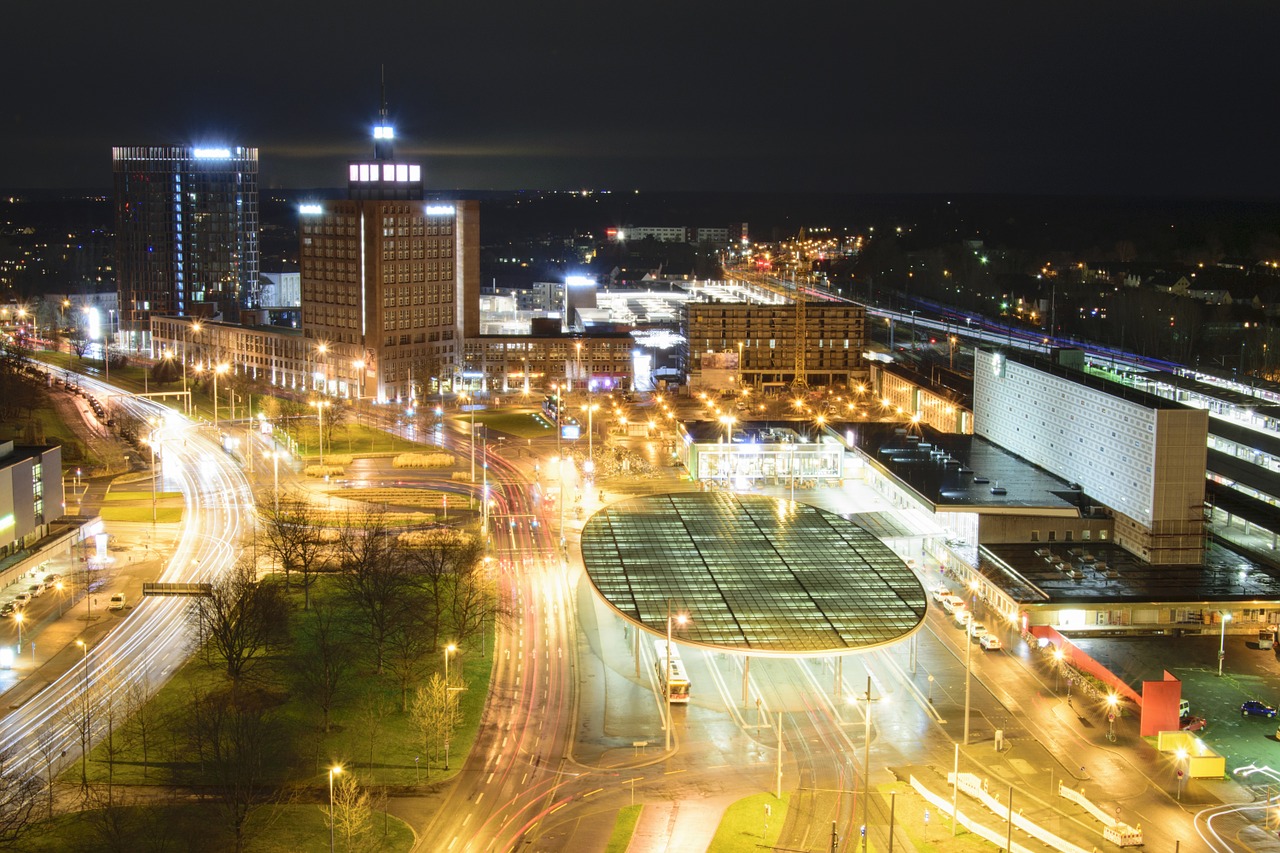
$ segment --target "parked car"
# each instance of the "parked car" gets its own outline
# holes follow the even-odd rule
[[[959,627],[966,627],[972,619],[972,615],[965,607],[960,607],[955,610],[953,616],[955,624]]]
[[[971,619],[968,624],[968,633],[971,638],[981,638],[989,633],[984,624],[979,621]]]
[[[950,597],[952,594],[951,590],[944,584],[939,584],[931,589],[932,598],[935,602],[940,603],[942,602],[944,598]]]
[[[964,599],[958,596],[952,595],[942,599],[942,606],[946,613],[951,614],[955,612],[957,608],[964,608],[965,604]]]
[[[32,598],[31,594],[28,592],[23,592],[15,596],[13,603],[20,609],[24,608],[31,602]]]
[[[0,606],[0,618],[11,618],[21,609],[11,601],[6,603],[2,606]]]
[[[1185,716],[1180,719],[1180,729],[1187,731],[1198,731],[1204,728],[1207,722],[1205,718],[1196,716]]]
[[[1275,718],[1277,715],[1277,709],[1258,700],[1248,700],[1241,704],[1242,717],[1259,716],[1269,718]]]
[[[43,594],[46,588],[43,583],[37,583],[29,586],[27,591],[30,593],[33,598],[38,597]]]
[[[126,607],[127,599],[125,593],[116,593],[111,596],[108,607],[109,610],[122,610]]]
[[[979,641],[980,645],[983,650],[998,650],[1002,648],[1002,644],[999,638],[992,634],[983,634]]]
[[[59,573],[50,573],[44,577],[43,582],[47,587],[51,587],[63,578]]]

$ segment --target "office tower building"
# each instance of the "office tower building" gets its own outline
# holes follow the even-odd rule
[[[311,385],[329,393],[389,400],[407,400],[430,391],[455,387],[464,337],[479,332],[478,205],[475,201],[425,201],[422,166],[394,158],[394,132],[384,109],[374,131],[374,156],[348,163],[347,199],[300,204],[300,244],[302,326],[315,357]]]
[[[235,322],[240,308],[253,306],[259,271],[258,153],[256,148],[158,146],[113,148],[116,219],[116,263],[119,298],[119,333],[130,337],[129,346],[145,346],[152,316],[221,316]]]

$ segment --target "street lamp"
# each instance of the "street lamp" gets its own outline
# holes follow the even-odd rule
[[[217,387],[219,375],[228,371],[230,366],[225,363],[220,363],[213,367],[214,387],[213,399],[214,409],[214,423],[215,429],[218,425],[218,394]]]
[[[22,628],[24,620],[24,615],[21,611],[14,614],[14,619],[18,629],[17,652],[20,656],[22,647]]]
[[[83,651],[84,671],[84,682],[83,693],[85,718],[84,723],[84,735],[82,739],[82,784],[87,784],[87,763],[88,741],[91,731],[91,706],[89,700],[90,671],[89,666],[89,647],[83,639],[76,639],[75,644]]]
[[[1060,688],[1061,668],[1065,655],[1062,649],[1055,647],[1053,654],[1055,674],[1055,693],[1059,692]]]
[[[366,364],[363,359],[358,359],[353,362],[353,366],[357,372],[359,383],[358,400],[363,398],[363,388],[365,376],[365,370]]]
[[[1108,708],[1108,722],[1109,726],[1108,733],[1108,740],[1112,742],[1116,740],[1114,725],[1118,704],[1119,697],[1116,694],[1112,693],[1106,697],[1106,701]]]
[[[1225,655],[1225,630],[1227,622],[1231,621],[1232,617],[1230,613],[1220,613],[1220,621],[1221,625],[1220,636],[1220,646],[1218,654],[1218,669],[1217,674],[1220,678],[1223,673],[1223,663]]]
[[[600,408],[599,403],[590,403],[580,408],[588,414],[588,424],[589,456],[587,466],[587,472],[589,476],[594,471],[593,450],[593,413]]]
[[[1183,767],[1186,762],[1189,754],[1185,748],[1179,747],[1175,753],[1177,764],[1176,777],[1177,775],[1177,798],[1179,802],[1181,798],[1182,784],[1184,773]]]
[[[321,342],[316,345],[317,361],[325,356],[329,347],[326,342]],[[325,370],[323,374],[317,369],[316,374],[320,374],[322,385],[321,393],[327,394],[328,389],[327,382],[327,361],[325,365]],[[315,376],[312,378],[314,383]]]
[[[59,618],[61,618],[63,614],[64,597],[63,596],[64,586],[62,581],[55,582],[55,588],[58,594],[59,602]]]
[[[330,834],[330,853],[334,853],[334,814],[333,781],[335,776],[341,774],[343,769],[340,765],[333,765],[328,772],[329,794],[329,812]]]
[[[966,648],[965,667],[965,701],[964,734],[963,742],[965,747],[969,745],[970,722],[971,676],[971,660],[973,643],[969,636],[966,628],[965,637]],[[969,589],[975,596],[978,589],[978,582],[972,579],[969,583]]]
[[[863,769],[864,781],[862,798],[861,847],[864,852],[867,848],[868,803],[870,790],[870,769],[869,758],[871,723],[871,679],[869,675],[865,695],[864,722],[864,760]],[[850,703],[856,705],[859,697],[855,694],[850,696]],[[885,701],[883,695],[878,701]]]
[[[670,600],[667,600],[665,680],[664,685],[665,730],[666,742],[665,747],[668,752],[671,748],[672,715],[670,698],[671,692],[671,657],[673,626],[673,621],[681,626],[685,625],[689,621],[689,617],[685,614],[672,615]]]
[[[324,447],[323,420],[323,410],[331,404],[326,400],[320,400],[318,401],[311,401],[310,405],[317,409],[320,465],[324,466],[324,459],[323,455]]]
[[[444,678],[446,685],[448,685],[449,679],[449,666],[450,656],[458,650],[458,647],[453,643],[449,643],[444,650]]]

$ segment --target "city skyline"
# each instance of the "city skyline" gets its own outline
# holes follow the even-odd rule
[[[402,155],[424,163],[427,189],[828,190],[842,192],[978,192],[1268,196],[1280,190],[1267,164],[1279,125],[1254,95],[1275,74],[1264,39],[1280,13],[1261,3],[1114,6],[1093,2],[1059,10],[990,3],[961,7],[935,2],[868,10],[828,3],[805,14],[782,15],[774,5],[751,3],[587,9],[570,4],[394,10],[357,25],[343,7],[322,3],[304,18],[283,7],[231,6],[222,18],[247,29],[250,37],[225,45],[177,8],[160,17],[114,15],[84,2],[60,8],[57,19],[39,7],[15,10],[13,33],[58,34],[54,51],[43,38],[18,38],[7,50],[7,77],[20,96],[6,111],[0,141],[0,187],[107,187],[112,145],[227,143],[261,148],[263,187],[330,187],[336,167],[363,153],[378,109],[379,67],[386,66],[388,104]],[[218,55],[216,67],[191,58]]]

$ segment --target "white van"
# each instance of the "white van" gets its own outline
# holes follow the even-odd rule
[[[122,610],[125,608],[127,601],[126,594],[117,592],[111,596],[108,607],[109,610]]]

